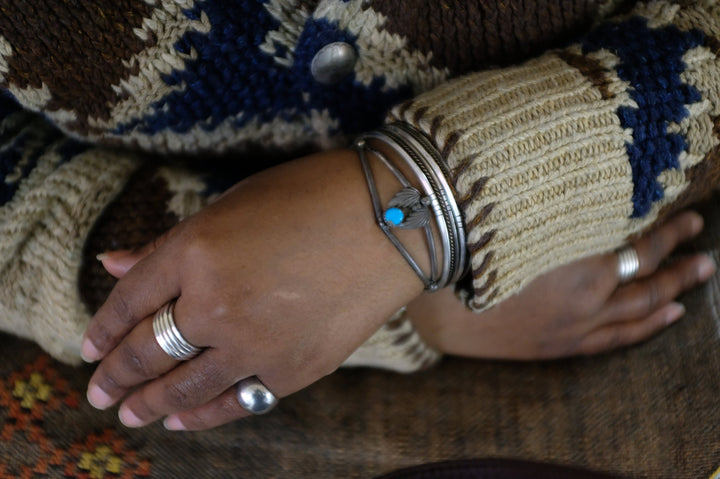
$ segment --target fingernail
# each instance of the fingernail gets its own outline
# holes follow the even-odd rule
[[[119,410],[118,413],[119,418],[123,425],[127,427],[134,428],[143,426],[145,423],[141,420],[126,406],[122,405]]]
[[[81,357],[85,362],[92,363],[97,361],[101,356],[99,351],[89,339],[85,338],[82,342],[81,351]]]
[[[714,261],[711,257],[707,256],[703,256],[700,260],[698,267],[698,276],[701,281],[705,281],[711,277],[716,271],[717,267]]]
[[[108,258],[108,254],[106,253],[101,253],[97,255],[96,254],[96,259],[101,262]]]
[[[100,387],[96,385],[90,385],[86,394],[88,402],[95,408],[101,410],[107,409],[109,407],[113,404],[113,399],[104,391]]]
[[[666,309],[666,323],[670,324],[680,319],[684,315],[686,310],[683,304],[674,302],[668,305]]]
[[[186,426],[182,422],[177,415],[172,415],[165,418],[163,422],[164,426],[167,430],[174,431],[182,431],[187,430]]]

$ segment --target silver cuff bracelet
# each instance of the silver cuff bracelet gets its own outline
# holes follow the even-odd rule
[[[427,291],[435,291],[459,280],[465,272],[467,260],[466,240],[462,216],[447,178],[449,174],[447,167],[439,153],[422,133],[403,123],[395,123],[360,136],[353,145],[361,160],[379,226],[403,256],[423,282]],[[392,232],[392,228],[412,229],[421,227],[425,229],[430,257],[431,270],[429,275],[425,274],[403,245]],[[365,152],[371,151],[393,174],[402,186],[401,190],[393,196],[385,210],[381,206],[374,179]],[[422,193],[413,187],[407,179],[379,152],[366,143],[370,138],[386,144],[398,153],[399,157],[408,165],[420,184]],[[437,250],[429,222],[431,216],[435,221],[440,238],[442,260],[439,265]]]

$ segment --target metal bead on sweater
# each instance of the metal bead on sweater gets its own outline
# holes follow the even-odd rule
[[[335,42],[324,46],[316,53],[311,63],[311,73],[314,79],[320,83],[328,85],[337,83],[353,71],[357,58],[357,54],[354,48],[350,44],[343,42]]]

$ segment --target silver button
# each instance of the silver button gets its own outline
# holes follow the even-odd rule
[[[341,80],[352,71],[357,60],[357,54],[354,48],[346,42],[335,42],[326,45],[317,52],[311,63],[311,73],[315,80],[323,84],[334,84]]]

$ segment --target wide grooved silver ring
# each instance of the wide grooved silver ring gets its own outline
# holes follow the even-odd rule
[[[618,262],[618,278],[621,283],[625,283],[633,279],[639,271],[639,258],[636,249],[629,245],[627,245],[617,250]]]
[[[182,335],[179,331],[174,320],[174,311],[175,301],[173,300],[162,307],[157,311],[153,319],[153,328],[156,340],[162,349],[172,358],[179,361],[185,361],[194,357],[200,353],[203,349],[189,343]]]
[[[259,415],[267,413],[277,405],[278,399],[255,375],[242,380],[237,383],[236,395],[239,403],[242,408],[254,415]]]

